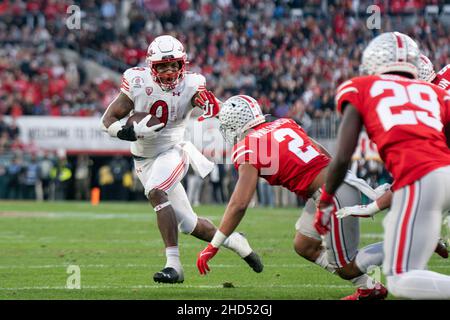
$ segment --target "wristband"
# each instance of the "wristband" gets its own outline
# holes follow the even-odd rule
[[[213,247],[218,248],[220,247],[227,238],[228,237],[219,230],[217,230],[213,238],[210,243]]]
[[[329,203],[333,203],[333,199],[334,195],[332,194],[327,193],[325,189],[325,185],[323,185],[321,191],[322,191],[321,195],[320,200],[321,201]]]
[[[376,213],[380,211],[380,209],[378,205],[377,200],[376,200],[371,203],[367,205],[367,209],[369,209],[372,214]]]
[[[117,122],[112,123],[107,129],[108,134],[113,137],[117,137],[118,133],[122,128],[122,123],[121,125],[120,121],[115,121]]]

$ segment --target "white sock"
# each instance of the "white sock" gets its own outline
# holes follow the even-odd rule
[[[180,259],[179,251],[178,246],[174,246],[170,247],[167,247],[165,251],[166,251],[166,263],[165,267],[171,267],[178,271],[178,272],[182,272],[182,267]]]
[[[367,246],[359,250],[356,256],[355,261],[357,268],[363,273],[367,273],[371,267],[376,267],[381,265],[383,261],[383,242],[379,242]]]
[[[331,273],[335,273],[336,271],[336,267],[332,265],[328,262],[327,256],[326,249],[323,249],[320,254],[319,256],[314,263],[318,265]]]
[[[350,280],[355,286],[362,289],[373,288],[375,285],[376,281],[366,274],[361,275],[361,276],[354,278]],[[328,262],[326,249],[323,249],[321,253],[317,259],[316,259],[315,263],[320,266],[324,269],[334,274],[336,271],[336,267],[331,264]]]
[[[253,251],[250,246],[246,238],[237,232],[234,232],[224,241],[223,246],[233,251],[238,254],[241,258],[245,258],[246,257]]]
[[[426,270],[414,270],[399,275],[387,277],[387,283],[388,289],[394,296],[413,299],[450,299],[450,276],[445,275]]]
[[[363,289],[373,289],[378,282],[374,279],[366,274],[364,274],[362,275],[357,277],[349,280],[358,288]]]

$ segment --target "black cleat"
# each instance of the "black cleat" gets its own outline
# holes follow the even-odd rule
[[[155,282],[162,283],[183,283],[184,279],[184,277],[183,273],[179,274],[175,269],[170,267],[167,267],[154,274],[153,278]]]
[[[448,249],[447,244],[443,239],[439,239],[437,246],[435,250],[436,253],[443,258],[446,259],[449,257]]]
[[[264,266],[258,254],[253,251],[249,254],[249,255],[244,258],[243,258],[248,265],[257,273],[259,273],[263,271]]]

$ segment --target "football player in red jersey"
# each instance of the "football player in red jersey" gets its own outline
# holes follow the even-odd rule
[[[389,188],[384,194],[374,201],[366,205],[359,205],[348,207],[343,207],[336,212],[337,218],[343,218],[350,215],[361,217],[371,217],[381,211],[390,207],[392,199],[393,193]],[[448,65],[441,70],[438,74],[439,76],[436,75],[433,64],[427,56],[422,54],[420,55],[418,79],[438,85],[441,84],[440,87],[445,90],[450,88],[450,65]],[[446,242],[442,239],[440,239],[435,250],[435,252],[445,259],[448,259],[448,251]],[[448,82],[449,87],[444,86]]]
[[[450,209],[450,199],[446,196],[450,190],[450,153],[447,143],[450,133],[450,95],[436,86],[417,79],[420,53],[417,45],[409,36],[396,32],[382,34],[371,41],[363,53],[361,71],[367,76],[357,77],[343,83],[337,90],[336,99],[337,110],[344,115],[339,129],[337,154],[331,163],[318,205],[315,226],[318,231],[323,234],[329,230],[329,223],[335,216],[336,207],[333,201],[335,194],[343,180],[360,131],[363,125],[372,141],[377,145],[381,157],[394,178],[392,206],[383,223],[385,229],[383,271],[387,278],[388,288],[394,296],[417,299],[450,299],[450,276],[426,270],[426,266],[438,242],[443,211]]]
[[[262,177],[273,185],[281,185],[307,200],[303,213],[296,225],[297,231],[294,242],[295,249],[298,254],[332,273],[336,273],[344,279],[349,280],[358,287],[357,292],[346,299],[384,299],[388,292],[380,283],[369,277],[366,273],[370,266],[381,265],[382,259],[382,243],[376,243],[359,250],[359,218],[351,217],[341,220],[333,219],[333,232],[326,237],[326,248],[322,248],[322,239],[313,227],[314,215],[316,209],[314,199],[318,198],[321,185],[323,184],[330,160],[330,155],[324,148],[307,136],[303,129],[291,119],[282,118],[272,122],[267,122],[256,100],[249,96],[241,95],[229,98],[222,106],[219,116],[222,134],[228,142],[235,143],[240,139],[233,149],[231,158],[239,174],[239,178],[226,210],[219,228],[210,244],[198,255],[197,266],[201,274],[206,274],[209,269],[207,262],[215,255],[226,237],[234,231],[240,222],[255,191],[258,178]],[[337,198],[338,206],[361,203],[361,192],[351,184],[359,183],[373,191],[367,184],[349,176],[347,180],[354,180],[344,184],[340,189]]]

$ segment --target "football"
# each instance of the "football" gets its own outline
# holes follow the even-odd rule
[[[137,112],[133,114],[127,119],[126,126],[132,126],[134,121],[138,123],[148,115],[148,113],[144,112]],[[155,116],[152,116],[148,122],[147,123],[147,127],[151,127],[160,123],[159,119]],[[155,131],[158,131],[162,129],[162,128],[159,129]]]

